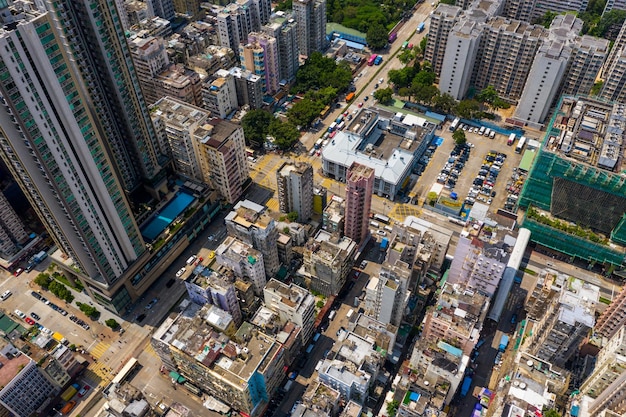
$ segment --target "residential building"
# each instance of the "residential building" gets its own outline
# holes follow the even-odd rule
[[[237,94],[234,76],[228,71],[224,69],[218,69],[213,76],[207,77],[202,89],[203,103],[203,107],[210,111],[212,115],[223,119],[238,109]]]
[[[578,98],[563,96],[559,102],[547,128],[547,132],[519,198],[519,205],[527,209],[522,225],[531,231],[531,240],[547,247],[586,260],[622,266],[625,259],[623,247],[626,243],[626,223],[622,217],[626,207],[626,185],[621,179],[622,161],[619,155],[626,125],[623,117],[626,107],[620,103],[613,103],[591,98]],[[579,226],[587,232],[573,234],[549,225],[557,218]],[[599,218],[597,212],[603,212]],[[605,240],[611,244],[601,243]]]
[[[619,332],[626,324],[626,290],[622,289],[613,299],[605,311],[600,316],[595,323],[594,332],[598,335],[608,339],[613,338],[615,334]]]
[[[253,109],[260,109],[263,104],[263,79],[250,71],[244,70],[238,67],[234,67],[229,70],[235,79],[235,83],[237,96],[237,100],[240,106],[246,105]]]
[[[151,342],[154,349],[163,362],[163,366],[177,378],[181,376],[198,388],[234,409],[254,417],[258,417],[272,394],[279,386],[283,379],[284,353],[281,345],[272,337],[261,332],[249,323],[244,323],[231,338],[224,334],[217,333],[206,320],[205,309],[190,302],[186,309],[176,317],[167,319],[154,333]]]
[[[456,346],[466,355],[470,354],[476,344],[490,304],[488,297],[474,291],[466,285],[445,283],[441,291],[440,297],[435,306],[429,307],[423,322],[422,339],[436,342],[441,341]]]
[[[193,133],[194,137],[194,149],[198,158],[204,182],[210,184],[217,190],[228,203],[234,204],[243,193],[243,186],[249,175],[249,167],[245,157],[245,141],[242,127],[228,121],[220,119],[210,119],[204,125],[195,129]]]
[[[336,415],[340,408],[341,395],[338,391],[323,383],[319,382],[315,382],[310,384],[302,395],[300,407],[305,410],[316,413],[318,415]],[[292,414],[294,415],[298,415],[299,410]]]
[[[280,84],[287,83],[294,81],[296,72],[299,68],[299,58],[297,23],[293,16],[280,11],[272,15],[270,22],[266,25],[262,27],[262,31],[268,35],[277,39],[278,44]]]
[[[430,18],[430,22],[428,30],[427,44],[424,53],[424,59],[431,63],[434,74],[440,74],[443,67],[444,57],[447,45],[448,36],[451,31],[461,16],[462,10],[460,7],[440,3],[434,11]]]
[[[253,248],[251,244],[242,241],[232,236],[227,236],[225,240],[221,243],[215,251],[217,264],[230,268],[239,279],[251,281],[255,294],[261,295],[266,282],[263,253]]]
[[[162,70],[154,80],[156,94],[159,98],[167,96],[178,99],[182,101],[199,107],[202,106],[202,83],[200,75],[194,71],[182,65],[176,64],[172,64]]]
[[[488,297],[492,297],[495,293],[505,270],[509,256],[509,252],[503,248],[503,241],[494,245],[478,239],[469,239],[465,237],[460,237],[454,255],[447,281],[450,285],[457,284],[463,284],[476,291]]]
[[[290,265],[293,258],[293,238],[289,234],[279,233],[277,241],[277,246],[279,261],[284,265]]]
[[[605,80],[608,75],[608,71],[612,68],[615,61],[622,53],[622,51],[626,45],[626,21],[622,26],[612,46],[607,58],[604,63],[601,72],[601,78]],[[607,7],[611,2],[610,0],[606,2]]]
[[[149,17],[146,19],[139,20],[139,22],[131,27],[130,33],[136,33],[142,37],[153,36],[159,38],[170,38],[173,34],[173,33],[170,21],[149,13]]]
[[[304,275],[309,282],[310,288],[326,296],[334,295],[339,293],[344,285],[347,279],[353,264],[357,249],[357,244],[351,239],[347,237],[340,238],[339,234],[332,234],[321,229],[316,235],[305,247],[303,258],[302,275]]]
[[[607,0],[603,12],[603,16],[610,11],[615,9],[618,10],[626,10],[626,1],[622,0]]]
[[[197,129],[204,131],[204,127],[207,123],[210,113],[205,110],[170,97],[166,97],[157,101],[152,107],[151,117],[157,133],[163,146],[171,156],[176,171],[185,177],[200,180],[204,179],[194,147],[195,133]]]
[[[457,22],[448,35],[446,49],[444,54],[443,63],[440,74],[440,82],[439,87],[441,92],[448,93],[457,100],[464,98],[470,85],[472,73],[475,65],[482,33],[482,24],[473,20],[468,20],[464,19]]]
[[[409,287],[411,276],[411,267],[406,263],[398,260],[392,265],[385,264],[381,269],[378,277],[371,277],[366,289],[365,302],[365,311],[382,323],[399,326],[404,316],[407,303],[411,293]]]
[[[244,200],[238,202],[230,213],[226,216],[225,221],[229,235],[249,244],[262,253],[266,273],[266,277],[272,278],[279,269],[279,263],[277,245],[278,231],[274,220],[265,212],[266,208],[248,200]]]
[[[203,78],[220,77],[217,73],[220,70],[228,70],[237,64],[237,57],[232,49],[215,45],[210,45],[202,51],[202,53],[190,56],[187,60],[187,66],[200,74]]]
[[[313,169],[310,163],[302,162],[294,162],[296,163],[285,162],[276,170],[276,174],[278,197],[280,209],[282,213],[298,212],[297,222],[306,223],[312,216],[313,200]]]
[[[323,224],[322,228],[328,232],[334,234],[343,234],[345,221],[344,199],[335,195],[333,195],[330,202],[323,211]]]
[[[516,101],[522,94],[527,77],[538,49],[546,35],[546,30],[542,27],[519,21],[511,21],[500,17],[496,17],[489,20],[484,26],[477,63],[474,69],[473,85],[478,91],[492,85],[503,100]]]
[[[23,66],[18,75],[15,65],[5,65],[0,68],[4,78],[0,85],[0,92],[6,99],[0,108],[0,123],[3,127],[0,154],[64,257],[58,264],[69,274],[81,279],[89,293],[96,287],[106,303],[119,290],[117,300],[111,304],[125,305],[133,292],[127,271],[135,261],[146,253],[146,247],[131,209],[131,192],[143,188],[154,195],[167,190],[161,163],[168,159],[159,149],[157,137],[141,92],[122,30],[111,22],[116,21],[117,12],[113,6],[98,6],[101,14],[73,21],[88,5],[80,0],[55,2],[53,11],[44,13],[28,9],[3,16],[18,19],[0,35],[2,62]],[[96,26],[100,33],[107,33],[97,47],[86,43],[92,36]],[[25,124],[31,126],[27,132],[22,129]],[[16,112],[16,108],[28,110]]]
[[[53,399],[59,392],[59,388],[52,384],[33,360],[19,350],[5,339],[0,339],[0,362],[2,366],[0,370],[0,404],[13,415],[19,417],[29,417],[35,414],[43,413]]]
[[[588,94],[593,86],[607,54],[609,41],[587,36],[577,37],[582,27],[582,21],[570,14],[557,16],[554,20],[547,37],[538,50],[526,81],[526,87],[521,96],[513,118],[535,127],[542,127],[543,123],[559,94],[578,95]]]
[[[153,104],[163,97],[157,91],[156,78],[170,63],[166,48],[166,44],[163,39],[152,36],[141,37],[136,35],[129,39],[129,44],[138,77],[145,99],[148,104]]]
[[[506,0],[504,3],[504,8],[502,16],[511,19],[518,20],[526,22],[531,22],[533,19],[533,13],[536,1],[538,0]]]
[[[284,347],[284,364],[289,365],[294,363],[297,358],[301,355],[303,343],[301,339],[302,335],[302,328],[290,321],[285,321],[276,313],[272,310],[262,305],[261,305],[255,313],[250,322],[257,327],[264,333],[272,336]]]
[[[626,71],[626,48],[622,47],[621,51],[616,51],[612,59],[611,67],[606,70],[604,76],[604,84],[600,93],[600,97],[606,100],[619,102],[623,103],[626,99],[626,88],[623,87],[626,85],[626,76],[624,75]]]
[[[315,298],[307,290],[292,283],[288,285],[280,282],[272,278],[268,282],[264,289],[264,300],[265,306],[276,313],[280,318],[282,322],[291,321],[302,329],[302,346],[306,346],[313,335],[313,326],[315,319]]]
[[[375,172],[373,169],[368,166],[353,162],[347,172],[346,179],[346,186],[345,223],[344,232],[345,236],[358,243],[362,243],[369,234],[369,219]]]
[[[316,51],[322,52],[326,50],[327,46],[326,33],[326,24],[327,20],[326,13],[326,0],[297,0],[292,6],[298,34],[298,50],[301,55],[309,56]]]
[[[558,0],[537,0],[534,6],[532,17],[533,20],[542,16],[547,12],[551,12],[559,14],[566,12],[582,12],[586,11],[589,1],[587,0],[570,0],[566,2]]]
[[[315,186],[313,190],[313,213],[315,214],[322,215],[327,205],[328,191],[326,188],[319,186]],[[343,226],[339,229],[343,231]]]
[[[407,231],[409,235],[409,239],[412,240],[411,235],[419,233],[422,235],[422,242],[432,242],[428,249],[431,255],[431,259],[430,263],[432,271],[439,272],[442,270],[445,259],[450,243],[452,237],[452,233],[450,229],[427,221],[423,219],[412,216],[407,216],[403,224],[407,227]],[[418,231],[414,233],[412,230]]]
[[[599,300],[599,287],[582,281],[564,274],[559,274],[549,270],[544,270],[540,272],[538,281],[527,304],[527,328],[528,334],[525,340],[525,349],[534,356],[554,365],[560,368],[565,368],[567,363],[577,353],[580,346],[593,327],[595,321],[594,314],[596,309],[595,305]]]
[[[239,44],[244,44],[248,42],[247,37],[249,33],[259,31],[261,27],[269,22],[271,11],[271,2],[268,0],[236,0],[225,7],[217,16],[217,23],[220,45],[229,47],[235,51],[239,51]]]
[[[273,94],[278,91],[281,79],[280,74],[280,66],[279,45],[276,38],[263,32],[252,32],[248,34],[248,44],[254,45],[252,54],[246,53],[249,48],[247,44],[244,48],[240,44],[240,61],[243,67],[249,69],[260,76],[264,79],[266,93]],[[262,56],[259,63],[255,62],[250,62],[250,58],[254,59],[257,55],[258,48],[262,49]]]
[[[0,211],[2,215],[0,219],[0,258],[8,260],[18,253],[22,244],[26,242],[29,238],[29,237],[24,224],[3,193],[0,190]]]
[[[377,349],[372,340],[348,331],[346,336],[333,347],[332,359],[326,359],[320,367],[318,377],[319,381],[337,390],[346,401],[351,399],[361,403],[366,402],[368,391],[373,384],[385,360],[385,355],[384,351]]]
[[[150,11],[150,15],[159,17],[166,20],[170,21],[174,20],[175,16],[175,11],[174,7],[173,0],[146,0]]]
[[[398,327],[388,323],[381,322],[370,316],[363,314],[358,314],[355,320],[349,322],[347,327],[350,332],[357,335],[362,338],[369,341],[376,346],[376,349],[384,353],[388,356],[392,354],[396,342],[396,338],[398,331]]]
[[[201,1],[199,0],[173,0],[174,9],[177,14],[186,15],[190,20],[194,20],[200,12],[201,8],[200,9]]]
[[[140,22],[154,16],[149,15],[148,5],[144,2],[139,0],[126,0],[124,3],[124,9],[118,9],[122,15],[125,10],[125,17],[121,16],[121,20],[125,30],[130,30],[132,26],[136,25]]]
[[[625,381],[626,373],[626,326],[621,326],[606,342],[600,350],[596,358],[593,370],[587,377],[580,388],[581,394],[588,396],[595,400],[599,399],[598,402],[593,401],[594,405],[590,408],[594,410],[594,414],[604,406],[616,404],[621,404],[619,398],[623,396],[619,392]],[[608,408],[617,413],[621,411],[613,406]]]
[[[185,281],[185,285],[189,298],[195,303],[199,305],[212,304],[229,313],[237,327],[242,323],[242,314],[238,302],[234,284],[235,280],[234,276],[226,271],[220,272],[198,265]]]
[[[361,111],[348,123],[345,129],[337,132],[334,138],[322,150],[322,167],[324,175],[339,181],[346,181],[348,169],[354,163],[374,168],[375,176],[372,193],[394,200],[411,174],[412,169],[427,149],[434,136],[436,124],[426,119],[424,115],[406,110],[391,111],[378,107],[371,107]],[[385,141],[379,140],[384,133]]]

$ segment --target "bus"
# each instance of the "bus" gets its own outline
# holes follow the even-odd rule
[[[385,224],[389,224],[390,222],[390,218],[386,216],[379,214],[375,214],[374,217],[374,219]]]
[[[330,113],[331,107],[327,105],[320,113],[320,118],[324,119]]]
[[[460,118],[458,117],[454,119],[449,128],[450,132],[454,132],[457,128],[458,127],[460,122]]]
[[[125,381],[125,380],[129,378],[134,371],[138,368],[139,364],[138,360],[135,358],[130,358],[126,363],[116,376],[115,376],[111,382],[111,384],[118,385]]]
[[[508,139],[507,144],[509,146],[513,145],[513,144],[515,141],[516,135],[513,133],[511,133]]]
[[[526,137],[524,136],[522,136],[519,141],[515,149],[515,153],[520,154],[522,151],[526,142]]]
[[[408,46],[409,42],[407,41],[406,41],[402,44],[401,49],[406,49]]]
[[[373,54],[368,58],[367,65],[370,66],[374,65],[374,63],[377,57],[377,54]]]

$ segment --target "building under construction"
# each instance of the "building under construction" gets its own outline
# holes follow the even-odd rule
[[[565,96],[561,98],[547,131],[544,141],[520,196],[520,206],[527,209],[522,225],[531,231],[531,240],[551,249],[592,262],[606,263],[620,268],[625,262],[626,226],[626,167],[624,163],[626,120],[626,105],[601,101],[589,98]]]

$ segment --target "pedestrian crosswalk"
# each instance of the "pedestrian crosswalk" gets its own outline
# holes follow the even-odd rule
[[[148,340],[143,350],[144,352],[149,354],[155,357],[158,357],[158,355],[155,351],[152,345],[149,340]]]
[[[111,381],[112,377],[112,369],[103,363],[93,362],[88,367],[83,374],[83,378],[90,382],[92,386],[105,386]]]
[[[110,343],[105,343],[107,342],[100,341],[99,343],[92,348],[89,352],[94,359],[98,359],[102,357],[110,347]]]
[[[279,203],[277,199],[278,198],[272,197],[271,199],[266,202],[266,205],[269,210],[277,212],[279,211]]]

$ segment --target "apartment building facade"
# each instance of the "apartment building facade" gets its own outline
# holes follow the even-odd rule
[[[354,162],[349,168],[346,175],[346,190],[345,213],[344,235],[356,242],[361,243],[367,236],[369,232],[369,219],[372,194],[374,185],[375,173],[374,169],[364,165]]]
[[[327,17],[326,16],[326,0],[297,0],[292,4],[294,17],[297,24],[296,28],[298,33],[298,49],[300,54],[308,56],[317,51],[322,52],[327,49],[326,30]]]
[[[305,223],[311,218],[313,205],[313,169],[310,163],[302,162],[294,162],[296,163],[285,162],[277,169],[276,173],[278,197],[280,210],[284,213],[297,212],[298,216],[297,221],[301,223]]]

